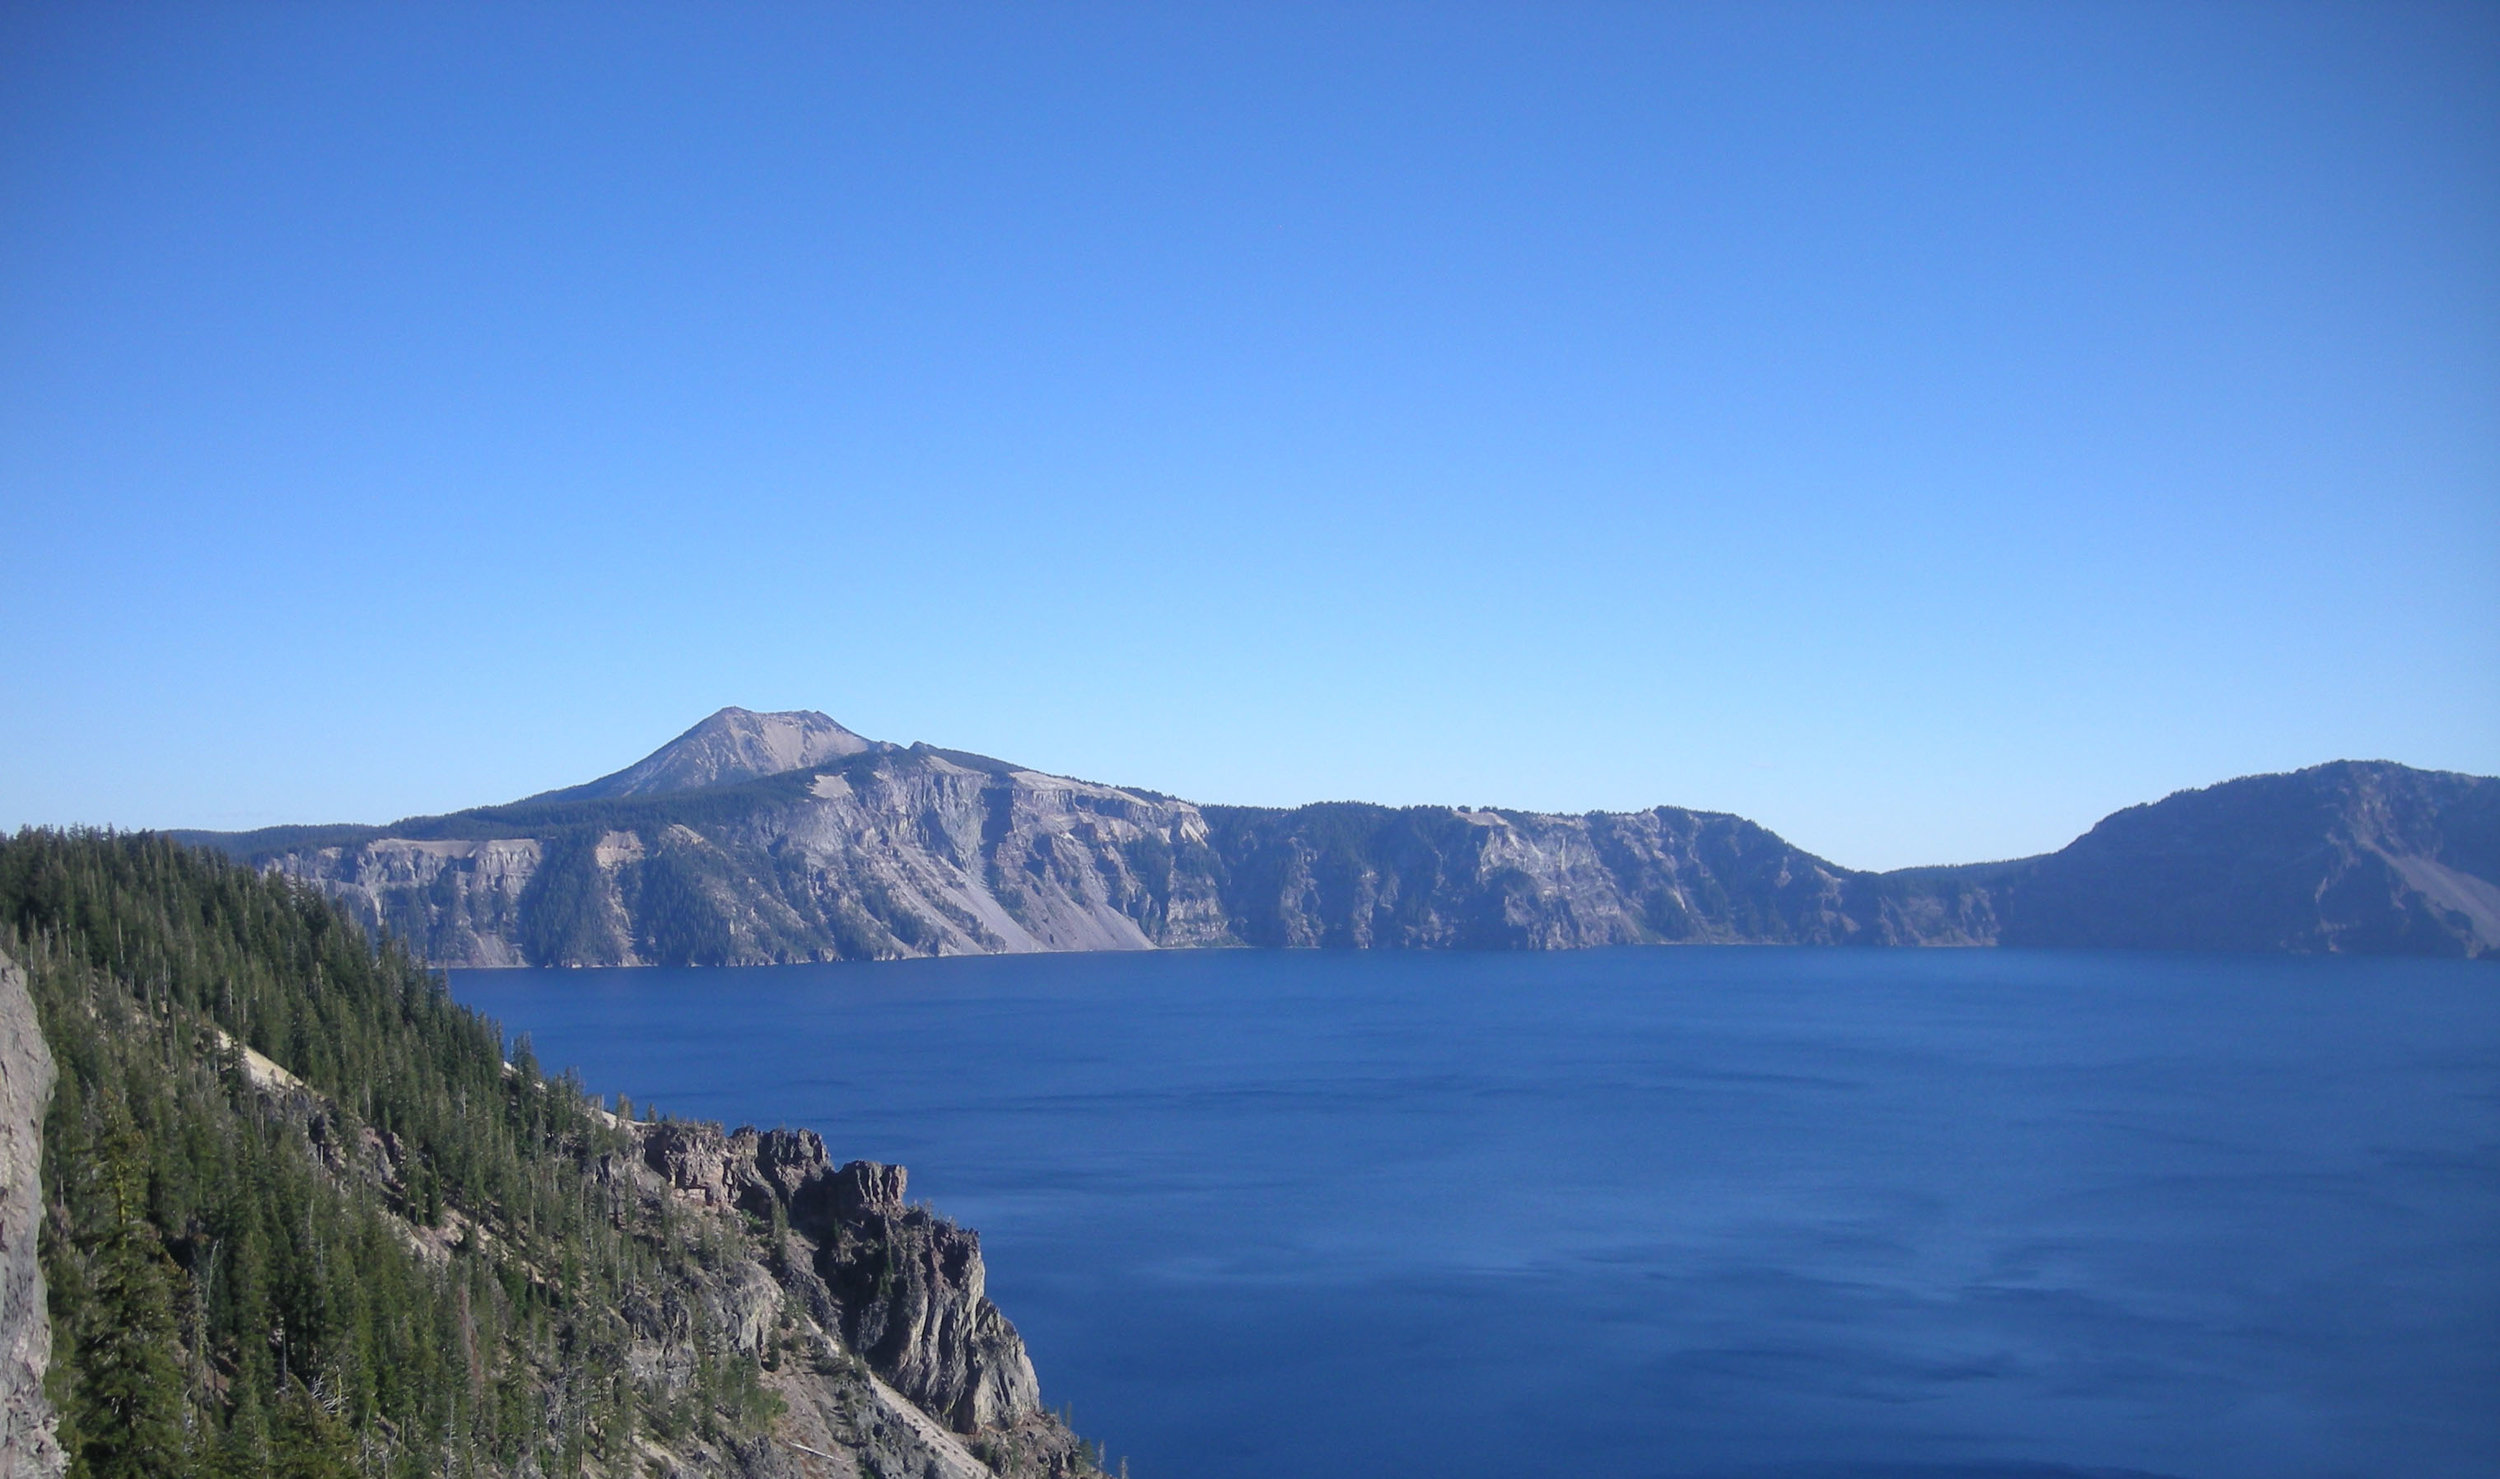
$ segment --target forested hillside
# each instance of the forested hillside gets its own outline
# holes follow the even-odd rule
[[[923,1243],[971,1236],[900,1202],[899,1169],[830,1167],[812,1134],[725,1139],[717,1127],[638,1123],[609,1114],[569,1078],[544,1080],[523,1042],[507,1064],[498,1028],[450,1000],[441,978],[307,889],[160,838],[26,832],[0,844],[0,951],[23,965],[59,1074],[44,1128],[42,1262],[54,1324],[49,1387],[74,1476],[328,1476],[1006,1473],[1093,1473],[1082,1447],[1039,1407],[1013,1329],[972,1290],[923,1281],[918,1304],[991,1325],[985,1348],[931,1346],[955,1378],[1005,1397],[924,1413],[932,1394],[848,1347],[841,1332],[884,1327],[895,1267]],[[891,1186],[884,1202],[826,1194],[844,1176]],[[683,1174],[688,1145],[708,1146],[709,1181]],[[745,1145],[748,1184],[714,1190]],[[751,1166],[768,1163],[781,1179],[758,1195]],[[851,1277],[864,1262],[887,1272],[882,1283]]]

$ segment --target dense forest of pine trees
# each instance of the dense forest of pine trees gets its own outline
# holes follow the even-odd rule
[[[772,1408],[752,1357],[724,1356],[673,1389],[627,1375],[626,1301],[722,1254],[717,1225],[606,1191],[584,1168],[626,1141],[571,1079],[542,1080],[523,1041],[508,1068],[497,1026],[450,1000],[441,978],[300,887],[160,837],[27,831],[0,842],[0,949],[24,966],[60,1075],[45,1127],[43,1260],[54,1327],[50,1385],[73,1475],[120,1479],[188,1474],[306,1479],[636,1472],[636,1434],[737,1448],[758,1442]],[[302,1079],[304,1093],[255,1088],[245,1047]]]

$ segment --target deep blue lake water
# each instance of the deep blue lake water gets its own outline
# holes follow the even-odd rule
[[[982,1231],[993,1295],[1027,1336],[1049,1400],[1145,1479],[1517,1479],[1537,1475],[2033,1476],[2112,1469],[2199,1478],[2500,1475],[2500,971],[2487,964],[2008,952],[1871,952],[1732,948],[1508,954],[1212,952],[1024,957],[756,969],[454,973],[455,994],[532,1036],[543,1061],[682,1116],[818,1128],[837,1156],[907,1163],[912,1194]]]

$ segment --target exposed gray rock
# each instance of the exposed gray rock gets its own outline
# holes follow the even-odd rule
[[[620,797],[687,790],[758,778],[810,767],[867,750],[871,743],[818,711],[757,712],[726,706],[635,765],[588,783],[530,798],[540,800]]]
[[[65,1471],[67,1460],[54,1438],[55,1419],[42,1389],[50,1358],[51,1332],[37,1241],[42,1206],[41,1171],[42,1124],[54,1081],[54,1063],[43,1038],[23,972],[13,961],[0,954],[0,1479],[53,1479]]]
[[[349,906],[371,928],[387,930],[429,960],[488,966],[526,965],[519,942],[522,900],[543,856],[542,843],[530,837],[471,840],[414,840],[391,838],[284,854],[272,863],[276,870],[312,883]]]
[[[710,788],[538,801],[373,829],[283,830],[216,840],[233,852],[316,885],[442,964],[731,964],[1008,952],[1223,946],[1554,949],[1656,943],[2120,946],[2481,955],[2500,950],[2500,781],[2367,762],[2236,781],[2117,814],[2060,853],[2009,863],[1864,874],[1815,857],[1741,817],[1675,808],[1579,815],[1338,803],[1283,809],[1210,806],[1042,773],[961,752],[875,744],[823,727],[778,729],[748,769],[857,742],[833,758]],[[822,719],[727,711],[624,775],[727,775],[732,764],[659,763],[700,734],[732,749],[743,721]]]
[[[977,1234],[903,1201],[904,1168],[853,1161],[836,1174],[831,1218],[806,1229],[820,1244],[818,1264],[842,1309],[845,1340],[899,1391],[965,1434],[1010,1424],[1040,1408],[1037,1380],[1019,1334],[988,1299]]]
[[[872,751],[694,811],[695,798],[661,798],[620,816],[610,802],[598,830],[567,828],[561,806],[520,818],[501,808],[480,823],[532,822],[539,835],[435,840],[390,836],[281,852],[258,861],[309,882],[448,965],[726,963],[1222,945],[1537,948],[1678,941],[1842,942],[1864,936],[1850,875],[1735,817],[1675,810],[1583,817],[1338,804],[1287,811],[1205,807],[918,747]]]
[[[976,1234],[905,1200],[905,1168],[861,1161],[833,1167],[820,1137],[810,1131],[741,1129],[725,1134],[717,1125],[669,1123],[636,1127],[644,1166],[675,1195],[706,1208],[734,1209],[763,1220],[778,1214],[792,1237],[784,1260],[793,1273],[780,1284],[806,1305],[823,1301],[846,1346],[904,1397],[963,1434],[1008,1428],[1041,1411],[1038,1382],[1019,1333],[986,1296],[986,1275]]]

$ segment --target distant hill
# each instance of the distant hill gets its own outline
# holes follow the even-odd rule
[[[634,765],[591,782],[531,798],[540,801],[603,798],[667,793],[750,780],[817,765],[868,750],[871,743],[818,711],[759,713],[736,707],[723,708]]]
[[[820,714],[723,710],[644,760],[599,781],[510,804],[392,824],[177,834],[310,883],[444,965],[754,963],[989,952],[1212,946],[1551,949],[1657,943],[2012,945],[2484,956],[2500,950],[2500,781],[2375,762],[2339,762],[2287,775],[2243,778],[2117,813],[2056,854],[2005,862],[1867,874],[1819,859],[1742,817],[1673,807],[1586,815],[1332,803],[1286,809],[1197,805],[1157,793],[1053,776],[967,752],[868,741]]]
[[[1977,883],[1998,899],[1998,942],[2007,945],[2483,956],[2500,945],[2500,780],[2347,760],[2286,774],[2242,778],[2117,812],[2064,849]]]

